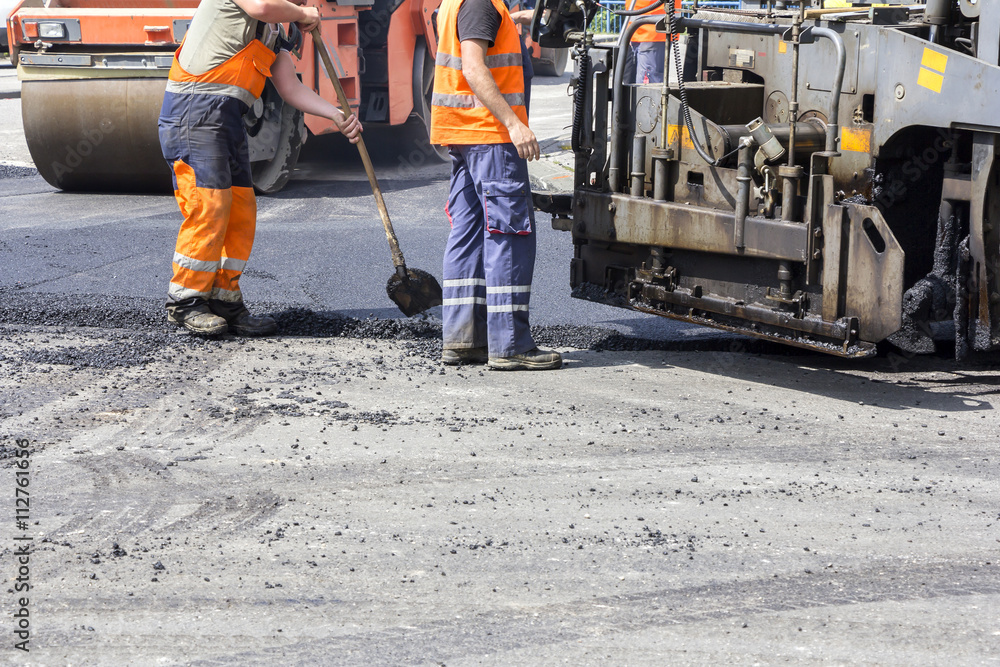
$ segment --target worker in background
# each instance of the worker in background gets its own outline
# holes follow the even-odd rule
[[[346,117],[339,109],[299,82],[289,52],[292,46],[280,38],[276,24],[294,22],[304,32],[319,24],[318,8],[302,6],[303,0],[202,0],[173,62],[159,120],[159,135],[162,151],[172,171],[176,199],[184,217],[173,257],[173,275],[168,288],[168,321],[198,334],[268,335],[278,330],[273,318],[252,316],[245,306],[238,280],[250,255],[255,233],[256,207],[243,116],[262,92],[268,76],[284,101],[303,112],[331,119],[353,144],[363,128],[354,115]]]
[[[652,24],[641,26],[633,33],[630,44],[635,65],[635,84],[652,83],[662,83],[664,75],[666,33],[656,31],[656,26]],[[655,3],[657,0],[635,0],[626,4],[628,9],[632,11],[638,11]],[[665,6],[662,5],[640,16],[666,15]],[[674,0],[676,10],[681,10],[681,0]]]
[[[444,256],[443,283],[443,364],[486,363],[492,368],[504,370],[542,370],[559,368],[563,362],[559,353],[537,349],[530,333],[528,311],[536,249],[535,224],[526,161],[539,158],[539,144],[528,126],[522,54],[517,29],[503,0],[445,0],[440,7],[437,22],[439,36],[432,103],[431,143],[449,146],[452,163],[450,190],[445,210],[452,225]]]

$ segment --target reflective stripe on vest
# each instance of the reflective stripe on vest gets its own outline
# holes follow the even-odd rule
[[[507,53],[503,54],[487,55],[485,61],[487,67],[491,69],[500,67],[523,66],[522,54],[520,53]],[[439,51],[436,57],[436,65],[457,70],[462,70],[462,57],[450,55]]]
[[[644,42],[666,42],[666,34],[657,32],[654,25],[645,25],[638,28],[631,38],[631,42],[635,43]],[[639,10],[654,4],[655,0],[636,0],[632,9]],[[665,6],[661,6],[655,10],[641,16],[665,15],[666,11]],[[681,10],[681,0],[675,0],[675,10]]]
[[[257,98],[252,95],[251,92],[240,87],[226,84],[199,82],[184,82],[168,81],[166,90],[172,93],[179,94],[193,94],[220,95],[237,98],[249,106],[253,105]]]
[[[250,105],[262,94],[267,79],[270,75],[270,68],[277,55],[259,40],[255,39],[228,60],[203,74],[197,75],[190,74],[180,66],[178,59],[179,49],[175,54],[168,78],[168,91],[176,93],[219,95],[224,95],[237,98]]]
[[[453,94],[449,95],[445,94],[434,93],[432,97],[432,105],[451,108],[462,109],[470,109],[484,106],[475,95],[461,95]],[[524,106],[525,102],[525,97],[523,93],[512,93],[503,95],[504,100],[512,107],[519,105]]]
[[[506,128],[475,96],[462,71],[461,45],[457,32],[457,19],[463,0],[443,0],[438,15],[438,52],[436,56],[434,86],[432,100],[431,143],[445,145],[468,145],[510,143],[510,137]],[[527,124],[522,54],[518,32],[503,0],[490,0],[501,16],[501,24],[493,45],[487,49],[485,62],[504,99],[523,123]]]

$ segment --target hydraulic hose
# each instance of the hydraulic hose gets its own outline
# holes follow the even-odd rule
[[[686,88],[683,75],[683,65],[681,61],[676,17],[674,4],[672,2],[668,7],[668,16],[670,28],[669,38],[671,42],[675,68],[678,80],[679,97],[686,127],[696,151],[703,160],[711,166],[717,166],[719,159],[711,157],[703,147],[701,142],[695,134],[686,94]],[[669,76],[665,71],[664,76]]]
[[[589,84],[590,60],[586,47],[582,43],[577,45],[578,53],[577,61],[579,65],[579,73],[574,91],[573,108],[573,131],[571,137],[571,147],[575,154],[583,149],[583,135],[586,130],[583,126],[586,110],[587,97],[586,92]]]

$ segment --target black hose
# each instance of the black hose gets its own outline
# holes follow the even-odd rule
[[[574,90],[573,109],[573,131],[571,137],[571,146],[574,153],[582,151],[582,136],[586,130],[583,126],[586,109],[586,91],[588,83],[590,64],[590,59],[585,46],[581,43],[577,44],[577,60],[579,64],[579,72]]]
[[[653,4],[638,10],[615,10],[611,8],[599,5],[604,9],[616,15],[628,17],[644,15],[664,5],[667,0],[658,0]]]
[[[672,3],[667,7],[670,30],[669,38],[671,42],[674,63],[677,76],[679,97],[686,127],[693,145],[701,158],[711,166],[717,166],[722,158],[716,159],[712,158],[702,146],[700,141],[695,134],[686,93],[686,89],[683,74],[683,66],[680,56],[679,42],[674,5]],[[664,72],[665,77],[668,77],[668,73]]]

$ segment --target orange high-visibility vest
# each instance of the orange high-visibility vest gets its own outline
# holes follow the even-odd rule
[[[631,42],[666,42],[666,34],[657,32],[654,25],[645,25],[638,28],[631,38]],[[640,10],[653,4],[656,0],[635,0],[632,10]],[[642,16],[659,15],[666,15],[666,10],[664,5]],[[675,0],[674,6],[676,10],[680,10],[682,5],[682,0]]]
[[[206,94],[223,95],[240,99],[251,107],[262,93],[267,79],[270,75],[270,68],[276,58],[277,54],[258,39],[254,39],[245,47],[228,60],[201,75],[190,74],[180,66],[178,58],[181,46],[175,54],[168,78],[167,91],[179,94]]]
[[[463,0],[444,0],[440,7],[437,21],[439,34],[432,101],[431,132],[430,142],[442,145],[465,145],[511,143],[508,130],[476,97],[463,74],[461,48],[457,32],[457,18]],[[493,46],[487,50],[486,64],[504,98],[521,121],[527,125],[527,117],[521,47],[517,30],[504,3],[500,0],[490,0],[501,16],[502,21]]]

